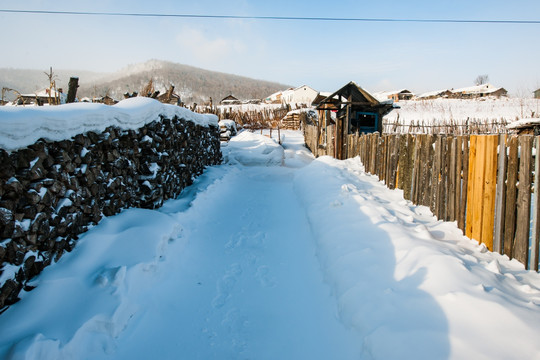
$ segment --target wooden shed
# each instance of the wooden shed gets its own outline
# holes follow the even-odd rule
[[[346,149],[348,145],[348,135],[358,133],[370,133],[377,132],[382,133],[382,123],[383,117],[391,111],[394,107],[392,100],[384,101],[380,101],[352,81],[320,101],[316,108],[319,114],[318,131],[318,145],[327,146],[328,132],[333,131],[334,158],[341,159],[346,158]]]
[[[237,98],[231,94],[222,99],[220,102],[221,105],[240,105],[241,103],[241,101]]]

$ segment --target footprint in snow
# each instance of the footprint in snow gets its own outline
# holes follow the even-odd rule
[[[212,302],[212,306],[217,309],[223,307],[231,296],[230,294],[237,282],[238,278],[242,271],[240,264],[236,263],[231,265],[224,275],[217,283],[216,287],[217,293]]]
[[[266,288],[273,287],[275,286],[275,278],[270,275],[270,269],[268,266],[264,265],[258,268],[256,273],[255,276],[261,285],[262,286]]]

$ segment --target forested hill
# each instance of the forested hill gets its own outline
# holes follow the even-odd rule
[[[159,60],[151,60],[144,63],[131,65],[115,73],[102,74],[85,71],[69,70],[57,70],[53,68],[53,72],[57,75],[56,79],[57,87],[63,87],[67,92],[67,85],[70,76],[79,76],[79,84],[78,97],[98,97],[108,95],[119,100],[123,98],[123,94],[127,92],[139,92],[152,79],[155,89],[162,93],[166,91],[172,83],[175,87],[175,91],[185,103],[195,102],[200,103],[207,102],[211,96],[215,104],[230,93],[240,99],[261,99],[277,91],[287,89],[288,85],[206,70],[190,66]],[[45,73],[50,69],[38,70],[0,69],[0,86],[15,89],[22,93],[33,92],[48,86],[48,79]]]

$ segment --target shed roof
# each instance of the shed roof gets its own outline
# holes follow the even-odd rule
[[[222,102],[225,101],[234,100],[238,100],[238,98],[237,98],[231,94],[227,96],[221,100]]]
[[[376,107],[383,105],[390,105],[394,102],[392,100],[382,101],[377,100],[374,96],[359,86],[353,81],[352,81],[347,84],[321,101],[317,107],[319,109],[339,109],[339,105],[351,103],[353,105],[360,105]]]

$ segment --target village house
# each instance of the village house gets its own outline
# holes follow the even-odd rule
[[[318,92],[312,88],[306,85],[302,85],[302,86],[292,89],[287,90],[282,93],[281,101],[285,104],[311,104],[315,98],[317,96]]]
[[[274,93],[270,95],[266,98],[264,100],[265,103],[270,104],[281,104],[282,102],[282,96],[284,92],[289,90],[293,90],[293,88],[290,88],[284,91],[279,91]]]
[[[522,119],[515,121],[511,123],[506,126],[510,133],[514,133],[520,135],[529,135],[540,136],[540,118],[525,118],[527,119]]]
[[[461,99],[471,99],[483,97],[490,96],[496,97],[507,96],[507,90],[501,87],[496,87],[489,83],[485,84],[468,87],[457,89],[452,89],[451,92],[452,93],[451,97]]]
[[[451,90],[446,89],[444,90],[439,90],[423,93],[414,97],[414,100],[430,100],[440,98],[449,98],[452,94]]]
[[[414,96],[414,94],[410,91],[406,89],[401,89],[399,90],[390,91],[378,92],[373,94],[374,97],[381,101],[389,100],[393,100],[395,102],[406,100],[411,100]]]
[[[57,105],[61,104],[65,104],[67,100],[67,94],[64,94],[61,88],[57,89],[59,90],[46,88],[35,92],[37,93],[30,94],[23,94],[19,95],[15,103],[19,105],[35,104],[41,106],[46,104]]]
[[[176,105],[180,105],[181,103],[181,99],[179,95],[174,92],[174,85],[170,85],[168,90],[163,94],[157,96],[157,100],[163,103]]]
[[[237,98],[231,94],[221,100],[220,103],[222,105],[240,105],[242,102]]]
[[[264,101],[265,103],[276,104],[311,104],[316,97],[318,92],[309,86],[307,85],[303,85],[296,88],[289,88],[285,90],[274,93],[267,97]]]
[[[538,89],[534,91],[534,98],[536,99],[540,99],[540,89]]]
[[[343,159],[347,158],[348,139],[350,134],[360,133],[370,133],[377,132],[382,133],[382,118],[394,108],[393,100],[389,99],[381,102],[368,92],[360,87],[356,83],[351,81],[340,89],[323,99],[317,104],[316,109],[318,112],[318,147],[327,147],[330,138],[333,138],[331,146],[335,149],[333,154],[327,154],[333,156],[338,159]]]
[[[108,95],[106,95],[102,97],[97,97],[92,99],[92,102],[95,103],[101,103],[107,105],[113,105],[119,102]]]

